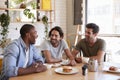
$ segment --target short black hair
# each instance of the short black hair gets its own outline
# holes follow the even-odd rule
[[[30,30],[34,28],[34,26],[30,24],[25,24],[21,27],[20,32],[20,34],[22,38],[26,36],[24,35],[30,31]]]
[[[63,31],[59,26],[55,26],[55,27],[51,29],[49,33],[49,37],[50,37],[53,30],[55,30],[59,32],[61,38],[62,37],[63,39],[64,35]]]
[[[86,26],[86,28],[90,28],[93,29],[93,34],[96,33],[100,32],[99,31],[99,26],[94,23],[88,23]]]

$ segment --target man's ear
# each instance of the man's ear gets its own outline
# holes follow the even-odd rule
[[[31,35],[28,33],[26,33],[26,36],[29,37]]]
[[[60,37],[60,40],[64,39],[62,38],[64,37]]]
[[[96,36],[99,34],[97,33],[93,34]]]

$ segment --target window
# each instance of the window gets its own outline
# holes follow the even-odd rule
[[[98,26],[99,24],[100,30],[99,34],[101,34],[104,36],[98,36],[104,39],[105,41],[106,39],[107,47],[107,51],[105,51],[110,53],[107,55],[111,55],[110,57],[108,56],[107,60],[110,60],[114,62],[119,62],[120,60],[120,22],[119,24],[120,20],[120,0],[96,0],[98,1],[94,0],[87,0],[87,23],[96,23]],[[110,58],[112,59],[109,59]]]

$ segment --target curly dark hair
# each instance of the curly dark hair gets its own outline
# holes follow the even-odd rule
[[[55,27],[51,29],[49,33],[49,37],[50,37],[53,30],[58,31],[60,35],[60,37],[62,37],[63,39],[64,35],[63,31],[59,26],[55,26]]]

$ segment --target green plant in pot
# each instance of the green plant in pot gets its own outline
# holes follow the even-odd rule
[[[8,32],[9,34],[8,28],[9,30],[8,26],[10,22],[10,18],[8,14],[2,13],[0,16],[0,22],[1,26],[0,33],[1,37],[0,42],[0,47],[4,48],[6,44],[5,44],[7,40]]]
[[[48,18],[45,14],[42,18],[42,21],[45,26],[45,32],[44,30],[45,34],[45,39],[48,39]]]

